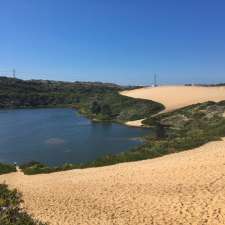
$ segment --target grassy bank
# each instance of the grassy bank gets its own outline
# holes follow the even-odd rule
[[[15,190],[9,190],[6,184],[0,184],[0,224],[3,225],[46,225],[36,220],[32,219],[30,215],[23,211],[20,206],[22,202],[21,198],[21,194],[19,193]]]
[[[155,130],[154,135],[145,137],[145,141],[144,144],[131,150],[114,155],[110,155],[104,156],[94,161],[88,163],[75,165],[76,164],[66,164],[60,167],[49,167],[49,166],[34,162],[29,164],[22,165],[21,167],[24,173],[31,175],[31,174],[46,173],[61,171],[72,169],[104,166],[124,162],[128,162],[153,158],[162,156],[168,154],[186,150],[194,148],[204,144],[210,141],[220,140],[220,138],[225,136],[225,118],[222,116],[225,111],[225,101],[217,103],[213,102],[208,102],[194,105],[183,108],[170,113],[161,114],[155,117],[149,117],[144,122],[145,125]]]

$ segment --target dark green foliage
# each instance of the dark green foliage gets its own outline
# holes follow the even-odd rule
[[[161,139],[166,137],[166,130],[164,129],[166,129],[164,125],[160,123],[157,123],[155,126],[156,137],[159,139]]]
[[[0,77],[0,108],[49,107],[73,107],[79,110],[83,114],[92,119],[101,121],[108,120],[106,121],[123,122],[138,119],[154,114],[163,109],[162,105],[156,102],[139,99],[135,99],[120,95],[118,92],[132,87],[124,87],[113,84],[93,82],[63,82],[36,80],[25,81],[11,78]]]
[[[100,113],[101,111],[101,106],[97,103],[99,102],[95,101],[92,103],[91,110],[91,112],[96,115]]]
[[[3,225],[44,225],[44,224],[31,218],[29,215],[20,208],[20,204],[22,203],[21,196],[22,195],[15,190],[9,190],[5,184],[0,184],[0,224]]]
[[[50,167],[47,165],[34,161],[30,162],[20,165],[20,167],[24,173],[24,174],[31,175],[43,173],[49,173],[68,170],[74,169],[81,168],[81,165],[72,164],[68,163],[61,165],[63,166],[55,167]]]
[[[107,104],[103,104],[101,109],[101,113],[104,115],[108,116],[110,118],[112,114],[112,112],[110,107],[111,106]]]
[[[42,164],[36,161],[31,161],[20,165],[19,167],[22,169],[29,167],[35,166],[39,165],[37,166],[42,166]]]
[[[15,166],[10,164],[6,164],[0,163],[0,174],[3,174],[12,172],[16,172],[16,167]]]

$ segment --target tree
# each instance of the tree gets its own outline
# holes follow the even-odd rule
[[[101,113],[104,115],[111,117],[112,113],[110,106],[108,104],[104,104],[101,109]]]
[[[101,108],[97,101],[93,101],[95,102],[92,102],[91,111],[93,114],[97,114],[100,113],[101,109]]]

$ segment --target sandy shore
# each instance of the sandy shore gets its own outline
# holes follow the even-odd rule
[[[139,119],[141,120],[129,121],[125,123],[125,124],[129,126],[137,127],[141,127],[143,125],[142,122],[144,119]]]
[[[196,149],[151,160],[120,164],[113,166],[80,170],[75,170],[45,175],[26,176],[19,172],[0,176],[0,182],[4,181],[22,192],[25,201],[24,206],[26,210],[37,218],[48,222],[52,225],[92,225],[96,224],[103,225],[176,225],[181,224],[188,225],[220,225],[225,223],[225,141],[212,142]]]
[[[209,101],[213,101],[217,102],[220,101],[225,100],[225,87],[211,87],[189,86],[160,86],[158,87],[150,87],[142,88],[126,91],[120,92],[120,94],[130,97],[144,99],[151,100],[162,103],[165,106],[165,110],[160,113],[171,111],[190,105],[204,102]],[[127,122],[126,125],[133,126],[142,126],[142,122],[144,118],[142,120],[130,121]]]

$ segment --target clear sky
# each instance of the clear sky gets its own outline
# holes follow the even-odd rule
[[[154,73],[158,74],[160,83],[182,83],[225,82],[225,0],[220,0],[135,0],[0,0],[0,75],[4,75],[9,70],[16,68],[18,77],[26,79],[41,79],[99,81],[115,82],[125,84],[147,84],[152,83]]]

